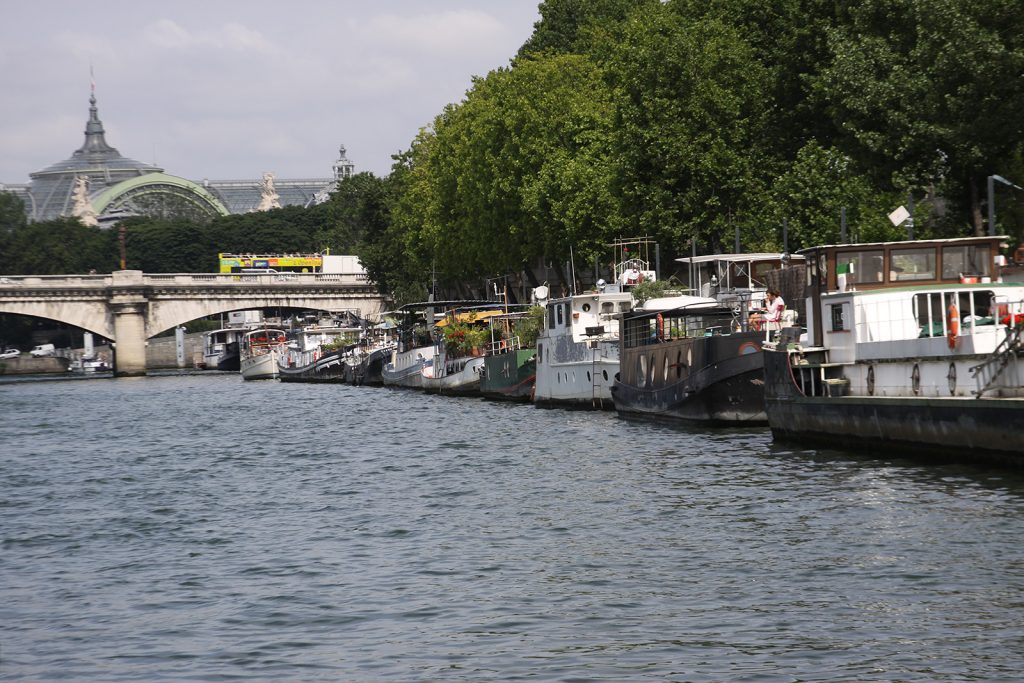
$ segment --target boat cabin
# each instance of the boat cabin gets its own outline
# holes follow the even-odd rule
[[[988,353],[1004,336],[995,329],[1007,315],[1020,310],[1021,286],[1000,281],[999,247],[1006,237],[989,236],[966,238],[823,246],[800,251],[807,259],[807,298],[808,347],[828,347],[833,362],[851,362],[864,359],[948,353],[947,344],[961,344],[963,352]]]
[[[601,339],[617,339],[618,328],[616,316],[632,309],[633,299],[631,293],[607,292],[593,292],[550,301],[545,304],[545,328],[547,337],[564,336],[571,336],[573,342],[595,341]]]
[[[751,309],[765,309],[765,294],[767,290],[767,277],[769,272],[793,265],[803,264],[804,256],[798,254],[786,255],[775,253],[738,253],[695,256],[675,259],[686,267],[690,291],[702,297],[714,297],[724,304],[741,306],[745,304]]]

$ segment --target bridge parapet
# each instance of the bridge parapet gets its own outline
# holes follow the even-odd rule
[[[264,284],[268,285],[295,284],[317,284],[324,283],[348,285],[371,285],[365,273],[280,273],[274,274],[252,273],[237,274],[215,273],[175,273],[145,274],[140,271],[119,271],[112,275],[10,275],[0,276],[0,288],[27,286],[49,288],[64,288],[69,286],[98,287],[117,285],[215,284],[231,285]]]

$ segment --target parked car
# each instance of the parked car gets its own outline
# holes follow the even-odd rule
[[[13,348],[4,349],[2,353],[0,353],[0,359],[16,358],[20,356],[21,353],[20,350]]]
[[[56,352],[54,344],[43,344],[35,346],[30,352],[30,356],[35,357],[54,356]]]

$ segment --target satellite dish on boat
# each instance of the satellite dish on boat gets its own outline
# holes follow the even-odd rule
[[[549,289],[546,285],[542,285],[533,289],[533,295],[536,301],[542,301],[547,299],[549,294]]]

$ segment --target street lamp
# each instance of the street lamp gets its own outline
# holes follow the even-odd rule
[[[995,236],[995,215],[994,192],[994,181],[998,181],[1013,188],[1020,190],[1024,189],[1001,176],[993,174],[987,177],[988,220],[988,232],[990,236]]]

